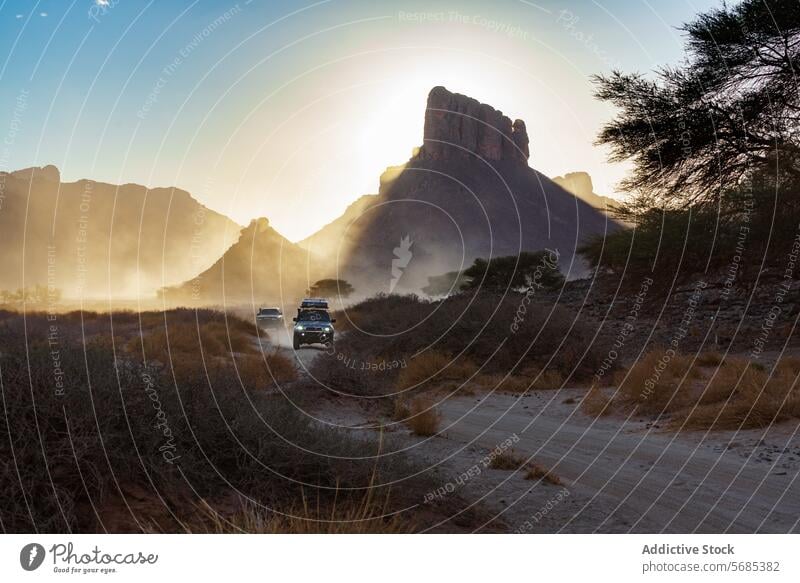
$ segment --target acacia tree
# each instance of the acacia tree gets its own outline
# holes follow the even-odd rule
[[[323,279],[318,281],[305,291],[308,297],[320,297],[337,296],[343,298],[349,297],[355,290],[351,284],[345,280],[337,279]]]
[[[687,57],[679,67],[656,70],[654,78],[614,71],[610,76],[596,76],[596,96],[617,106],[620,113],[600,131],[598,142],[611,148],[613,161],[633,161],[633,171],[622,186],[636,196],[623,214],[631,217],[654,206],[683,207],[695,203],[717,202],[722,193],[740,187],[752,173],[769,169],[774,173],[779,187],[795,191],[800,182],[800,92],[797,85],[800,72],[800,3],[796,0],[745,0],[736,6],[725,6],[701,14],[682,28],[687,37]]]
[[[488,261],[481,258],[475,259],[474,263],[463,272],[464,282],[461,286],[462,290],[479,290],[502,291],[507,289],[518,290],[532,287],[548,289],[555,289],[563,285],[564,279],[558,267],[558,251],[545,250],[534,252],[523,252],[516,256],[495,257]]]
[[[422,292],[431,297],[447,295],[454,292],[456,293],[469,281],[462,271],[452,271],[440,275],[428,277],[428,285],[422,288]]]

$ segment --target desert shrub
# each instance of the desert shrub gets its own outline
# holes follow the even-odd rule
[[[736,367],[731,366],[728,372],[721,376],[729,383],[723,389],[714,389],[715,401],[708,397],[699,399],[697,404],[677,412],[670,420],[671,427],[685,429],[735,429],[764,428],[774,423],[800,417],[800,391],[797,374],[790,367],[794,365],[786,364],[783,368],[779,365],[773,373],[747,365]]]
[[[594,384],[587,392],[580,404],[580,410],[585,414],[594,417],[598,417],[608,415],[612,412],[612,399],[603,392],[604,391]]]
[[[357,370],[344,371],[335,357],[319,358],[312,367],[312,373],[322,381],[348,385],[360,394],[380,394],[402,377],[398,386],[408,386],[412,378],[427,378],[432,371],[446,376],[452,368],[452,378],[462,380],[473,372],[473,364],[485,375],[516,373],[519,367],[545,369],[576,381],[591,377],[605,354],[603,342],[593,342],[592,335],[566,308],[528,301],[523,294],[497,295],[481,291],[475,295],[463,294],[435,302],[422,300],[414,296],[379,296],[347,308],[346,313],[339,316],[339,322],[351,321],[356,326],[346,325],[348,332],[337,341],[336,351],[357,362],[404,362],[406,366],[387,370],[381,374]],[[455,356],[455,362],[446,367],[446,355]],[[413,365],[422,376],[409,370]],[[547,380],[551,385],[555,377],[549,376]]]
[[[231,491],[273,508],[294,509],[309,489],[325,508],[338,496],[344,505],[351,494],[359,502],[367,489],[375,489],[378,496],[388,495],[385,481],[401,479],[411,473],[403,456],[376,456],[380,449],[378,438],[358,437],[317,424],[285,400],[264,391],[244,391],[232,367],[210,358],[208,369],[195,371],[199,378],[175,378],[170,368],[115,353],[106,346],[63,343],[60,347],[57,377],[51,348],[44,344],[26,348],[21,316],[11,316],[0,321],[0,358],[4,395],[0,423],[0,485],[0,522],[6,532],[92,532],[100,528],[92,508],[102,508],[115,496],[119,496],[118,484],[128,491],[137,488],[178,518],[189,519],[195,511],[175,502],[184,498],[214,500]],[[80,338],[80,319],[58,319],[63,338]],[[48,322],[44,316],[27,316],[30,331],[47,336]],[[430,484],[421,477],[404,483],[404,490],[428,491]],[[140,529],[128,512],[127,530]],[[280,366],[275,355],[267,355],[277,370]]]
[[[692,380],[697,378],[698,374],[692,365],[692,357],[684,355],[669,353],[659,349],[654,349],[643,355],[629,370],[619,386],[615,401],[622,409],[638,414],[662,414],[681,408],[691,401],[690,387]]]
[[[322,352],[314,360],[310,367],[310,372],[317,382],[328,388],[346,395],[374,395],[389,394],[396,391],[395,384],[399,368],[393,365],[389,369],[372,368],[367,365],[368,361],[349,351],[346,344],[346,339],[337,341],[335,352]]]
[[[756,369],[750,366],[747,360],[743,359],[728,359],[725,363],[713,372],[711,377],[702,389],[697,402],[702,405],[713,403],[729,399],[733,394],[738,384],[743,380],[745,375],[749,376],[757,373]]]
[[[409,361],[407,368],[401,370],[398,379],[398,388],[405,389],[425,384],[434,384],[438,382],[447,381],[465,382],[476,374],[477,368],[474,364],[463,359],[455,359],[450,356],[434,350],[429,350],[418,355]]]
[[[193,322],[168,318],[166,323],[162,321],[156,324],[152,319],[148,318],[151,328],[144,329],[139,336],[131,339],[126,346],[130,352],[142,352],[145,358],[165,363],[178,358],[194,358],[224,356],[231,353],[243,353],[250,354],[256,351],[255,329],[246,328],[240,324],[228,326],[228,322],[242,322],[231,317],[227,322],[220,319]]]
[[[712,250],[724,257],[720,245],[723,240],[726,245],[724,258],[728,257],[729,244],[735,242],[734,231],[729,231],[727,222],[720,223],[717,209],[709,206],[699,206],[688,210],[680,209],[649,208],[640,212],[636,209],[623,210],[623,220],[635,222],[637,229],[626,228],[588,238],[579,250],[594,268],[628,274],[633,279],[652,277],[659,281],[668,281],[677,276],[684,278],[693,273],[698,265],[705,265]],[[671,249],[677,252],[659,253],[659,249]]]
[[[430,400],[425,398],[417,398],[412,400],[409,406],[409,415],[405,422],[416,436],[432,436],[437,434],[442,415],[436,410],[434,403]]]
[[[396,421],[403,421],[408,418],[411,414],[411,410],[408,401],[403,397],[397,397],[394,401],[394,405],[392,415],[392,419]]]
[[[235,358],[236,369],[244,387],[249,388],[264,388],[293,381],[297,379],[297,371],[292,361],[277,350],[263,355],[245,355]]]

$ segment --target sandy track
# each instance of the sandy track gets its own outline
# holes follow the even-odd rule
[[[601,507],[608,516],[588,530],[604,531],[612,522],[630,524],[630,530],[644,532],[797,532],[800,513],[800,484],[796,467],[788,471],[774,463],[765,463],[757,457],[727,448],[728,436],[716,436],[706,439],[647,430],[642,422],[623,425],[620,419],[592,420],[560,402],[566,396],[561,392],[557,404],[548,392],[521,399],[504,395],[493,395],[482,399],[470,398],[448,399],[441,407],[447,439],[489,447],[514,434],[520,436],[514,450],[550,467],[565,481],[591,500],[576,512],[564,528],[570,530],[581,524],[586,527],[586,518]],[[784,431],[769,439],[787,442],[793,432]],[[736,435],[738,439],[753,437],[753,430]]]
[[[574,389],[558,392],[541,392],[522,398],[506,395],[449,398],[439,406],[445,438],[420,444],[421,449],[411,448],[410,453],[436,461],[449,459],[457,448],[490,450],[515,433],[519,438],[514,451],[552,469],[572,491],[569,504],[562,504],[536,531],[598,532],[800,532],[800,432],[796,426],[784,425],[767,431],[724,432],[706,436],[703,432],[676,435],[649,428],[645,422],[615,418],[593,419],[578,412],[576,406],[562,403],[566,397],[580,398],[585,391]],[[499,473],[474,494],[497,509],[508,524],[518,525],[538,509],[551,493],[533,490],[517,475]],[[343,427],[359,426],[364,421],[356,403],[333,399],[318,413],[327,424]],[[294,352],[288,334],[283,330],[272,334],[273,341],[291,354],[303,376],[324,347],[305,347]],[[450,463],[452,474],[475,462],[473,456],[460,452]]]
[[[323,345],[310,345],[304,346],[297,350],[293,349],[292,342],[292,333],[291,328],[280,327],[276,328],[264,329],[263,332],[266,336],[265,343],[278,347],[283,350],[286,355],[292,358],[300,373],[305,374],[311,366],[315,358],[321,354],[326,350]]]

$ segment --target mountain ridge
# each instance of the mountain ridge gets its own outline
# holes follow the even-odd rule
[[[174,187],[149,188],[135,183],[114,184],[83,178],[73,182],[61,182],[60,170],[54,164],[0,173],[0,185],[3,195],[0,222],[6,244],[11,251],[0,256],[0,288],[9,290],[45,284],[59,289],[66,298],[90,297],[127,298],[154,294],[159,287],[187,279],[210,264],[209,257],[221,255],[229,245],[228,240],[242,229],[237,223],[197,201],[188,191]]]

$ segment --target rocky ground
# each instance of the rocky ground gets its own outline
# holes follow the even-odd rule
[[[560,290],[536,294],[534,301],[547,304],[556,303],[574,310],[577,318],[591,326],[599,337],[616,341],[626,325],[630,331],[624,338],[623,352],[629,360],[635,359],[644,346],[660,345],[667,346],[676,341],[681,352],[713,351],[752,354],[769,360],[770,352],[774,355],[785,349],[797,349],[800,345],[796,326],[800,310],[800,280],[782,278],[781,274],[765,271],[755,286],[730,285],[724,274],[706,277],[696,277],[682,283],[666,284],[653,282],[646,277],[628,278],[621,285],[617,277],[607,274],[595,279],[583,279],[569,282]]]

